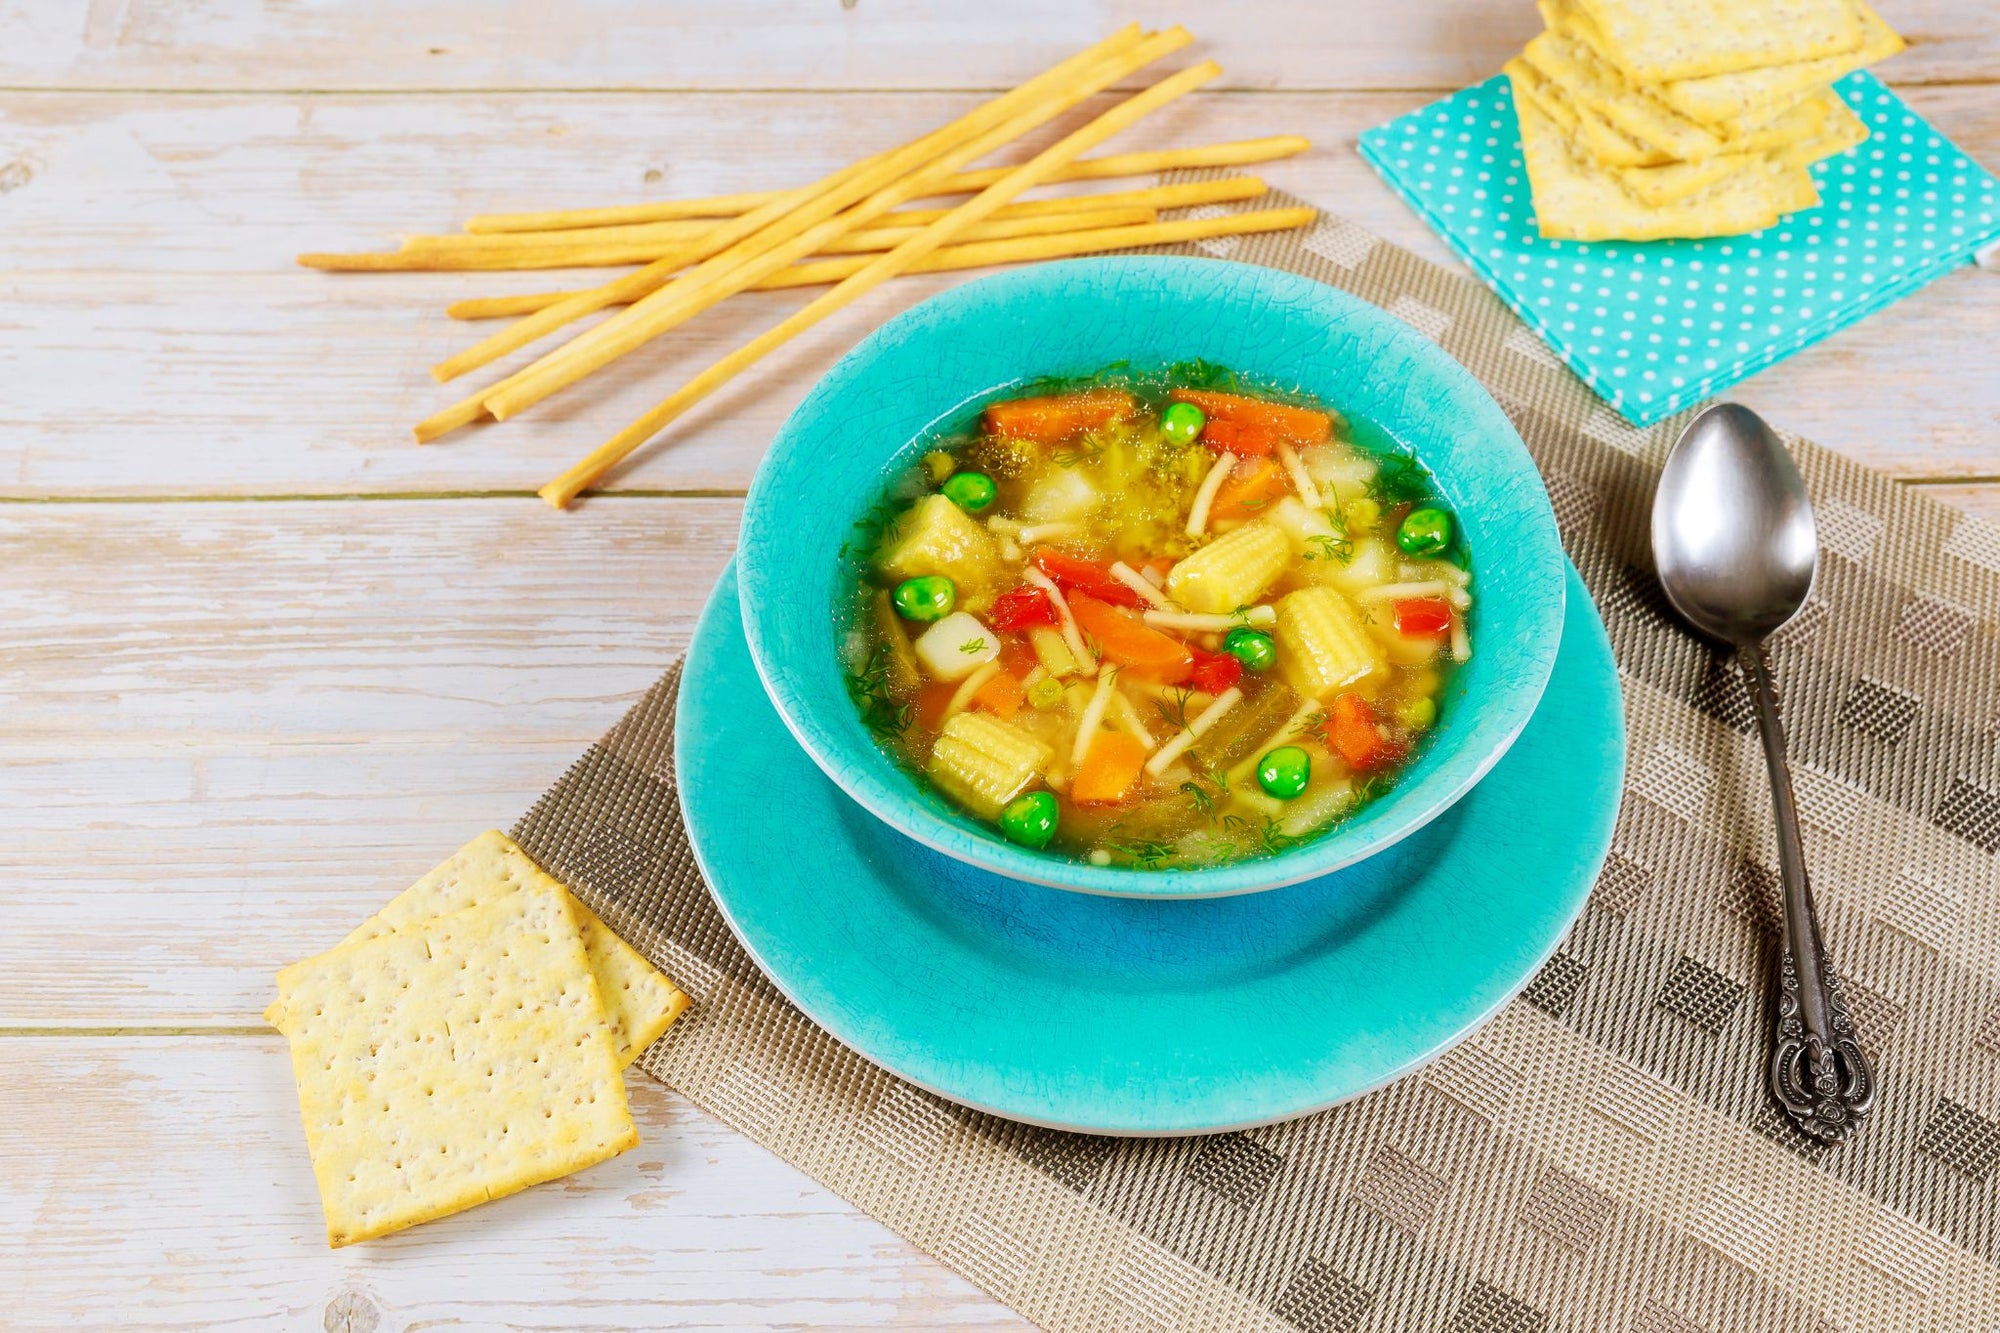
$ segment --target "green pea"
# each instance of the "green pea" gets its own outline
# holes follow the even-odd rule
[[[1307,751],[1298,746],[1287,745],[1271,750],[1260,759],[1256,772],[1257,781],[1264,792],[1280,800],[1291,800],[1302,794],[1309,784],[1311,773],[1311,759]]]
[[[1017,797],[1005,806],[999,817],[1000,830],[1010,841],[1034,849],[1042,849],[1050,842],[1057,830],[1059,818],[1059,808],[1055,797],[1047,791],[1034,791]]]
[[[1027,688],[1027,700],[1034,709],[1041,712],[1051,711],[1061,705],[1065,696],[1064,688],[1060,679],[1050,676],[1045,676]]]
[[[1396,533],[1398,546],[1404,553],[1421,557],[1434,556],[1444,551],[1452,542],[1453,526],[1451,515],[1440,508],[1426,506],[1412,510],[1403,520]]]
[[[1188,402],[1174,402],[1165,407],[1160,419],[1160,430],[1169,441],[1179,444],[1191,443],[1198,438],[1206,423],[1205,413],[1195,404]]]
[[[1248,671],[1259,672],[1267,670],[1275,663],[1277,653],[1274,641],[1270,635],[1246,627],[1240,626],[1229,630],[1223,641],[1223,651],[1238,660]]]
[[[909,579],[898,585],[891,596],[898,613],[907,619],[923,622],[937,621],[950,614],[956,607],[956,589],[951,579],[940,574]]]
[[[993,503],[996,495],[995,483],[990,476],[975,470],[953,474],[941,486],[942,493],[956,505],[967,512],[979,512]]]
[[[1427,696],[1421,696],[1404,702],[1396,710],[1397,719],[1412,730],[1422,730],[1430,727],[1436,722],[1437,710],[1434,700]]]

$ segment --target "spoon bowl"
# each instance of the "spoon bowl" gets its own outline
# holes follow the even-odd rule
[[[1802,476],[1774,432],[1757,414],[1737,404],[1720,404],[1705,411],[1687,427],[1661,475],[1653,509],[1651,539],[1662,586],[1675,608],[1700,631],[1739,647],[1760,642],[1795,616],[1807,600],[1816,574],[1818,550],[1815,518]]]

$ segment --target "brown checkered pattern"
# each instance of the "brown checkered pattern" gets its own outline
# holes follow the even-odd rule
[[[1797,1134],[1769,1102],[1761,1072],[1776,903],[1765,782],[1732,666],[1677,628],[1650,572],[1645,533],[1652,480],[1683,419],[1635,430],[1608,411],[1485,289],[1331,216],[1304,232],[1228,239],[1180,248],[1296,271],[1389,308],[1470,368],[1506,407],[1547,477],[1567,547],[1606,618],[1626,688],[1630,773],[1613,851],[1572,934],[1514,1004],[1423,1071],[1356,1101],[1282,1126],[1185,1140],[1118,1140],[1029,1128],[965,1110],[903,1083],[844,1049],[783,1000],[730,936],[693,867],[673,789],[670,731],[679,675],[671,671],[518,825],[516,838],[697,998],[695,1009],[643,1058],[641,1066],[829,1185],[1049,1329],[1296,1329],[1314,1333],[1840,1333],[2000,1330],[2000,792],[2000,532],[1808,444],[1790,439],[1813,490],[1827,552],[1813,603],[1776,648],[1817,889],[1854,1015],[1885,1080],[1879,1111],[1853,1142],[1832,1151]]]

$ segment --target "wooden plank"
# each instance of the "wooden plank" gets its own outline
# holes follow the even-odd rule
[[[368,1245],[328,1251],[283,1042],[277,1038],[203,1037],[73,1039],[0,1037],[0,1282],[12,1326],[208,1329],[226,1326],[397,1329],[451,1325],[634,1328],[1030,1328],[1026,1323],[809,1178],[642,1075],[627,1075],[642,1146],[585,1172]]]
[[[0,136],[34,165],[0,203],[9,266],[0,300],[0,496],[360,493],[532,489],[715,358],[806,299],[800,292],[741,297],[522,419],[413,448],[407,427],[454,397],[423,369],[484,329],[444,319],[441,306],[462,295],[559,286],[571,275],[325,275],[292,268],[296,250],[378,245],[389,230],[445,227],[477,210],[704,193],[797,181],[943,120],[967,104],[957,95],[440,96],[417,99],[269,96],[171,99],[94,95],[14,95],[0,110]],[[1991,428],[2000,418],[2000,378],[1986,373],[1984,350],[2000,341],[1993,275],[1968,269],[1751,382],[1742,393],[1777,420],[1874,465],[1927,477],[1991,471]],[[1449,256],[1353,152],[1354,134],[1423,102],[1421,94],[1283,94],[1189,98],[1132,138],[1134,147],[1307,129],[1322,146],[1265,172],[1271,180],[1430,257]],[[737,490],[746,484],[768,439],[813,381],[869,327],[960,275],[899,281],[810,332],[695,412],[613,479],[616,487]],[[2000,161],[2000,107],[1983,89],[1933,88],[1912,94],[1917,107],[1978,154]]]
[[[11,813],[0,833],[10,928],[0,934],[0,1026],[255,1023],[276,966],[322,949],[473,832],[514,819],[678,654],[733,544],[739,508],[735,500],[605,501],[588,524],[567,523],[531,498],[505,500],[0,506],[0,618],[9,634],[0,675],[0,804]],[[74,936],[80,917],[101,924],[85,948],[50,948]]]
[[[402,745],[444,745],[593,740],[678,653],[733,545],[740,507],[736,500],[612,501],[599,506],[593,524],[568,524],[533,500],[0,506],[0,623],[7,624],[7,722],[0,744],[13,754],[152,753],[239,739],[337,745],[377,738]]]
[[[658,6],[639,0],[595,0],[548,11],[514,10],[508,23],[468,0],[428,0],[406,5],[377,0],[336,7],[191,5],[170,0],[129,0],[119,4],[27,7],[0,17],[0,84],[29,87],[263,88],[272,89],[812,87],[881,89],[984,88],[1019,80],[1127,21],[1188,24],[1240,88],[1452,87],[1489,74],[1540,27],[1531,5],[1458,0],[1422,5],[1348,5],[1304,9],[1270,1],[1217,8],[1190,0],[1028,0],[1003,6],[894,0],[803,6],[771,0],[713,6]],[[1912,50],[1889,67],[1899,79],[1926,82],[1992,76],[1999,47],[1987,15],[1971,0],[1885,0],[1880,9],[1911,40]]]
[[[1956,506],[1987,522],[2000,523],[2000,482],[1988,481],[1981,484],[1935,485],[1921,487],[1922,492],[1930,497]]]

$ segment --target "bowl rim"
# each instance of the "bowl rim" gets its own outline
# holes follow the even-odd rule
[[[1469,792],[1504,757],[1537,707],[1555,662],[1566,596],[1563,555],[1552,510],[1534,462],[1505,412],[1472,374],[1429,339],[1385,310],[1339,289],[1289,271],[1191,256],[1137,255],[1059,261],[1010,269],[947,289],[887,320],[842,356],[785,420],[758,469],[746,499],[737,559],[746,636],[757,677],[787,729],[825,775],[873,816],[932,850],[998,875],[1058,889],[1119,897],[1189,899],[1262,892],[1319,877],[1373,856],[1428,824]],[[1471,763],[1432,773],[1403,791],[1399,817],[1350,838],[1336,830],[1283,852],[1197,869],[1107,868],[1010,844],[997,833],[934,811],[908,773],[870,741],[859,763],[815,712],[815,699],[787,676],[788,658],[759,611],[765,591],[780,585],[764,562],[767,544],[752,540],[768,521],[771,494],[820,414],[912,330],[941,315],[1001,308],[1050,284],[1101,281],[1113,275],[1136,273],[1208,287],[1251,279],[1333,306],[1332,315],[1375,323],[1398,349],[1467,392],[1475,409],[1488,415],[1494,444],[1507,458],[1509,473],[1527,478],[1540,502],[1542,549],[1554,587],[1539,608],[1555,632],[1536,637],[1526,671],[1508,675],[1517,714]],[[946,420],[1008,386],[975,388],[932,421]],[[921,432],[883,452],[878,470],[922,436]]]

